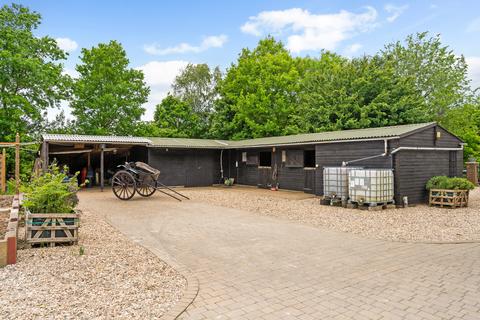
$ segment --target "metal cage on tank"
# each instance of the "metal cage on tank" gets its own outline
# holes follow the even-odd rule
[[[335,198],[345,200],[347,200],[349,196],[349,187],[348,180],[350,171],[356,169],[363,169],[360,167],[324,167],[323,172],[323,176],[324,196],[328,198]]]
[[[372,204],[379,203],[394,203],[394,181],[393,170],[389,169],[356,169],[349,171],[349,193],[350,201],[360,203],[368,203]]]

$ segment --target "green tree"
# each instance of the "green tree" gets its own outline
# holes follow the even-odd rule
[[[311,59],[302,82],[302,87],[300,96],[302,112],[305,116],[305,126],[304,131],[312,132],[384,126],[419,122],[426,121],[423,99],[415,88],[413,78],[396,76],[393,64],[379,56],[370,57],[366,56],[353,59],[348,59],[329,52],[323,52],[319,59]]]
[[[211,70],[207,64],[188,64],[184,70],[176,77],[172,87],[172,94],[176,97],[190,105],[193,112],[198,116],[199,122],[198,126],[200,131],[199,134],[204,136],[209,132],[211,114],[214,110],[214,104],[217,97],[216,88],[218,81],[221,80],[221,73],[219,68],[217,67]]]
[[[480,161],[480,101],[474,101],[476,102],[466,104],[462,106],[448,110],[447,113],[440,122],[444,127],[461,138],[466,144],[464,147],[464,160],[469,160],[470,158],[474,158]]]
[[[63,66],[59,61],[66,59],[67,54],[59,48],[55,40],[47,36],[41,37],[35,36],[33,32],[37,29],[41,22],[41,15],[15,3],[10,6],[4,5],[0,10],[0,141],[14,141],[16,132],[22,133],[22,140],[28,139],[27,132],[30,136],[38,128],[41,121],[43,112],[50,107],[57,107],[62,99],[67,98],[70,81],[69,77],[62,75]]]
[[[129,62],[126,53],[121,44],[115,41],[111,41],[107,44],[101,44],[90,49],[82,49],[81,59],[82,63],[76,66],[79,76],[73,86],[72,113],[76,118],[76,125],[78,132],[86,134],[101,134],[131,135],[136,133],[137,126],[145,110],[142,106],[147,100],[150,90],[145,83],[142,71],[129,68]]]
[[[467,65],[463,56],[457,56],[449,47],[442,45],[440,35],[430,36],[428,32],[424,32],[408,36],[403,44],[400,41],[386,45],[385,49],[380,54],[394,63],[395,74],[402,77],[412,77],[415,81],[416,89],[420,92],[424,99],[427,106],[427,113],[432,115],[433,120],[440,120],[447,112],[451,108],[458,107],[464,104],[466,99],[469,95],[470,90],[467,72]]]
[[[275,41],[271,36],[260,41],[257,47],[253,50],[243,49],[236,63],[229,68],[224,78],[218,85],[219,98],[216,104],[216,112],[213,119],[211,132],[213,136],[220,138],[228,138],[237,139],[290,134],[299,132],[302,120],[297,109],[298,94],[300,81],[299,60],[292,57],[281,42]]]
[[[191,105],[184,101],[169,94],[167,97],[163,99],[161,103],[157,105],[154,115],[154,123],[159,130],[153,133],[156,135],[166,137],[199,137],[199,130],[200,132],[198,115],[193,111]]]

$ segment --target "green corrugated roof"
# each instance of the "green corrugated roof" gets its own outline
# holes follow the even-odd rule
[[[236,141],[230,141],[230,146],[241,147],[250,147],[267,146],[310,143],[349,140],[387,138],[398,137],[420,129],[435,125],[435,121],[429,123],[413,124],[383,127],[360,129],[356,129],[335,131],[315,133],[272,137],[260,138]]]
[[[364,139],[378,139],[399,137],[421,129],[435,125],[435,122],[424,123],[373,128],[345,130],[316,133],[260,138],[235,141],[207,139],[173,138],[157,137],[144,138],[138,137],[93,136],[67,135],[43,135],[44,140],[52,142],[73,142],[82,141],[95,142],[97,138],[99,143],[106,142],[119,142],[137,144],[145,144],[152,147],[189,148],[219,149],[240,148],[303,144],[337,141],[357,140]]]
[[[225,148],[229,146],[229,141],[222,140],[202,139],[180,138],[151,137],[147,138],[151,141],[151,146],[156,147],[186,148],[209,148],[220,149]]]

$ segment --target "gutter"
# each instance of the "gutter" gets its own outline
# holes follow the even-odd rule
[[[400,147],[395,149],[390,153],[393,154],[394,154],[400,151],[405,150],[409,150],[428,151],[459,151],[463,150],[463,144],[461,144],[461,147],[453,148],[449,148],[429,147]]]
[[[350,161],[342,162],[342,166],[346,166],[352,163],[371,159],[379,157],[384,157],[388,155],[388,139],[384,139],[384,152],[381,154],[370,156],[353,160]],[[393,155],[393,152],[392,153]]]

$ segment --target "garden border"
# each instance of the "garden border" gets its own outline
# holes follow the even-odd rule
[[[6,232],[3,240],[0,240],[0,267],[16,263],[17,259],[17,251],[18,229],[18,223],[20,202],[20,198],[18,194],[13,197],[13,199],[10,211],[10,216]]]

